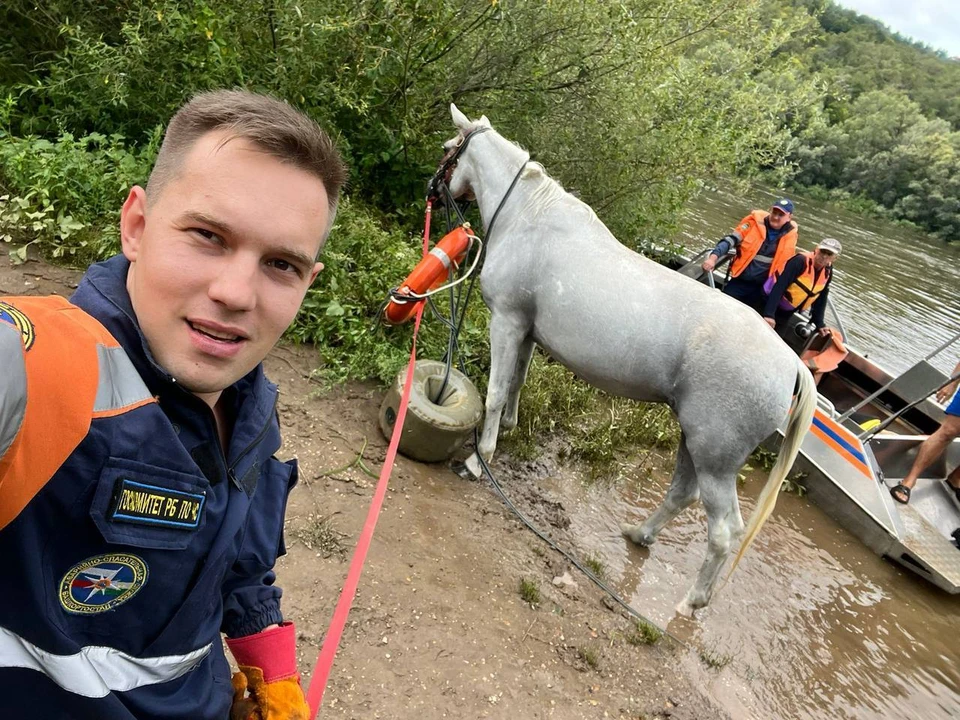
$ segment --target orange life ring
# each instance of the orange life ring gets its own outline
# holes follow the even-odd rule
[[[399,287],[399,295],[419,295],[438,286],[447,280],[454,266],[460,263],[468,251],[472,237],[468,232],[469,226],[460,226],[443,237],[420,262]],[[418,305],[422,300],[415,297],[404,299],[393,294],[384,311],[385,320],[391,324],[401,324],[409,320],[415,315]]]

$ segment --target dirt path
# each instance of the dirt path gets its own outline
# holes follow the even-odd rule
[[[634,624],[598,590],[518,522],[487,484],[463,481],[443,465],[424,465],[401,458],[397,463],[320,715],[324,718],[503,718],[669,718],[683,719],[727,717],[686,676],[678,652],[667,643],[641,644]],[[301,669],[307,683],[376,484],[359,466],[331,473],[355,460],[363,449],[364,465],[378,472],[387,446],[376,425],[381,392],[373,386],[354,384],[325,393],[309,377],[317,359],[312,347],[282,346],[267,359],[267,372],[281,387],[280,417],[286,439],[280,457],[299,456],[302,481],[291,495],[286,524],[287,555],[277,564],[278,584],[283,587],[285,616],[298,624]],[[33,260],[16,268],[0,258],[0,295],[70,294],[80,274]],[[517,467],[501,461],[506,479],[538,519],[562,533],[563,511],[538,495],[534,481],[520,479],[537,467]],[[519,596],[522,579],[539,589],[540,602],[533,606]],[[555,586],[552,579],[569,572],[574,584]]]

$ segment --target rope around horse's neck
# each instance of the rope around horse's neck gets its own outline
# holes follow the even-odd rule
[[[453,348],[459,349],[457,341],[465,320],[467,310],[478,273],[474,272],[470,279],[463,304],[459,311],[459,318],[457,318],[457,309],[451,289],[451,311],[450,334],[444,377],[436,397],[442,397],[448,382],[453,360]],[[479,252],[484,253],[488,245],[495,223],[507,201],[530,161],[531,156],[527,153],[527,157],[521,165],[495,211],[485,233],[484,242]],[[448,200],[448,208],[452,205],[461,223],[466,221],[447,184],[443,183],[443,188]],[[447,216],[448,233],[452,228],[448,211]]]

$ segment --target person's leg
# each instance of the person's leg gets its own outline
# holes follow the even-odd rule
[[[905,488],[910,489],[914,487],[919,476],[929,465],[933,463],[953,440],[960,436],[960,416],[952,415],[945,415],[945,419],[938,430],[921,444],[916,458],[910,470],[900,484]],[[890,491],[899,502],[906,503],[909,499],[909,494],[903,492],[901,487],[897,486]],[[951,484],[960,483],[956,470],[950,474]]]
[[[945,410],[946,416],[955,418],[960,417],[960,391],[957,391],[948,405]],[[951,471],[947,478],[947,482],[956,492],[958,501],[960,501],[960,464]]]
[[[775,313],[775,322],[778,330],[785,327],[787,323],[792,317],[795,311],[793,310],[787,310],[778,307]]]
[[[743,281],[737,278],[734,278],[727,282],[722,292],[736,299],[761,313],[765,302],[765,296],[762,285]]]

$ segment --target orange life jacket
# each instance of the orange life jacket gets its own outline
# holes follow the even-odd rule
[[[795,310],[806,310],[811,307],[824,290],[832,275],[832,268],[828,266],[824,267],[818,275],[816,275],[812,251],[800,253],[805,259],[805,267],[801,275],[786,288],[782,300],[786,304]]]
[[[764,221],[770,213],[760,210],[756,210],[742,219],[732,234],[740,239],[736,256],[731,264],[730,271],[732,277],[738,277],[751,262],[758,258],[763,262],[771,263],[767,277],[772,277],[775,273],[779,274],[788,261],[796,254],[796,245],[798,234],[798,225],[790,220],[790,228],[781,236],[774,257],[758,256],[758,252],[766,237],[767,229]]]

